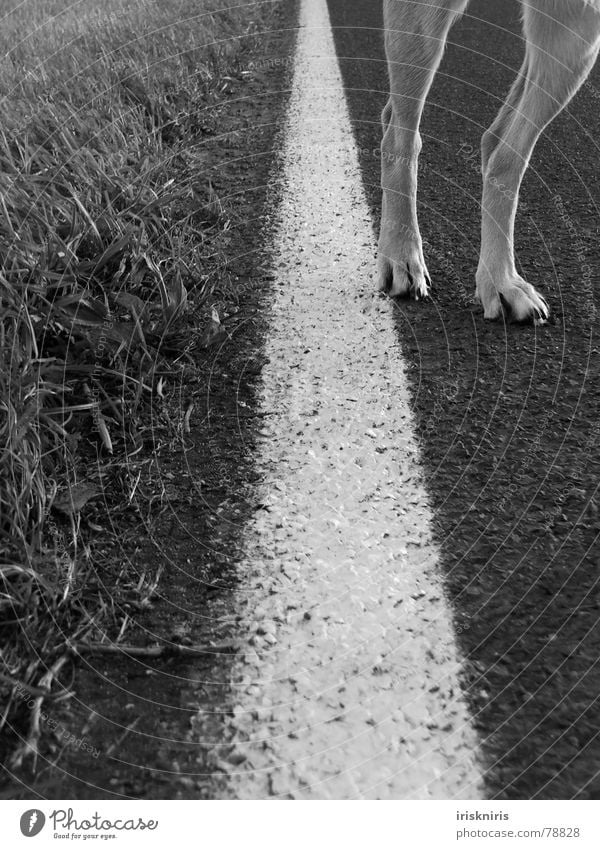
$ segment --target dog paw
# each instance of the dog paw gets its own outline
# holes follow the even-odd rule
[[[494,285],[489,278],[482,281],[478,281],[476,295],[484,309],[484,319],[495,320],[503,316],[509,321],[522,323],[527,322],[543,322],[549,318],[550,312],[548,304],[532,285],[519,277],[515,277],[510,280]]]
[[[418,300],[429,297],[431,286],[431,281],[427,269],[423,260],[415,250],[406,253],[405,258],[395,261],[380,253],[378,263],[378,290],[386,293],[393,297],[411,297]]]

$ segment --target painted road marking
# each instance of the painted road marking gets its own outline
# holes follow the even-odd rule
[[[431,511],[423,484],[406,379],[389,301],[373,295],[376,246],[332,36],[326,0],[303,0],[293,88],[286,128],[273,250],[277,276],[260,401],[266,423],[256,463],[262,474],[261,508],[243,531],[239,602],[241,640],[248,645],[234,674],[237,703],[228,727],[231,744],[215,754],[231,775],[232,790],[242,799],[278,795],[302,798],[482,798],[478,741],[459,686],[461,664],[438,568],[438,554],[431,531]]]

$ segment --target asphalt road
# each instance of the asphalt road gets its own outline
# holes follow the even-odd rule
[[[255,499],[262,505],[241,531],[236,631],[241,648],[231,676],[235,701],[228,726],[234,749],[221,755],[217,766],[229,765],[231,787],[238,798],[351,799],[481,799],[483,794],[477,740],[459,682],[461,665],[441,580],[428,496],[424,488],[404,365],[397,345],[393,303],[373,290],[373,264],[376,248],[325,0],[302,0],[292,89],[283,132],[272,258],[275,271],[257,413],[262,421],[261,438],[252,458],[260,482]]]
[[[554,322],[538,328],[487,324],[472,299],[478,247],[480,181],[477,152],[482,130],[490,124],[521,61],[518,8],[514,0],[476,0],[454,31],[424,118],[419,213],[436,293],[430,303],[397,302],[394,329],[407,362],[412,404],[458,645],[466,660],[463,688],[484,748],[486,795],[500,799],[600,799],[599,640],[600,595],[598,581],[600,385],[598,337],[598,140],[600,136],[600,68],[538,146],[525,182],[516,236],[522,271],[550,302]],[[257,233],[269,230],[271,215],[265,211],[265,185],[277,170],[277,131],[289,92],[293,45],[287,36],[280,42],[264,39],[263,51],[224,107],[215,110],[214,186],[237,215],[223,250],[228,272],[239,282],[242,321],[230,344],[210,355],[209,385],[195,388],[199,411],[190,433],[191,451],[163,467],[177,483],[170,529],[157,528],[156,553],[168,566],[158,598],[137,624],[147,639],[169,640],[183,632],[196,646],[215,640],[249,644],[235,596],[240,586],[238,545],[249,516],[264,507],[248,483],[263,475],[253,464],[264,433],[254,424],[272,276]],[[79,700],[61,722],[103,752],[96,761],[73,749],[48,759],[36,779],[11,775],[7,794],[53,798],[221,798],[238,795],[231,783],[231,755],[242,757],[235,748],[240,687],[232,680],[230,660],[211,657],[183,665],[175,659],[147,667],[131,660],[107,660],[80,670],[75,685]],[[375,222],[379,213],[379,117],[387,89],[379,2],[372,0],[328,0],[365,188]],[[190,470],[204,482],[200,497],[192,487],[184,510],[183,472]],[[398,477],[391,496],[399,502],[407,493]],[[332,290],[337,312],[353,306]],[[264,697],[264,682],[250,678],[248,685]],[[278,24],[290,36],[296,26],[291,17]],[[372,352],[365,338],[364,382]]]
[[[600,799],[599,642],[598,472],[600,468],[598,313],[598,142],[600,138],[600,67],[538,146],[525,181],[517,227],[517,249],[522,272],[548,299],[555,319],[548,326],[533,328],[484,323],[480,308],[471,302],[478,252],[480,180],[477,153],[481,133],[490,124],[520,64],[522,52],[517,2],[476,0],[451,34],[449,47],[424,116],[419,208],[423,238],[429,243],[428,264],[436,288],[432,303],[398,302],[397,329],[410,375],[429,490],[433,497],[444,568],[461,649],[467,657],[466,690],[489,764],[488,791],[492,798]],[[335,38],[359,150],[365,189],[376,218],[379,208],[379,114],[386,98],[387,77],[383,51],[381,5],[370,0],[328,0]],[[591,280],[585,286],[586,265],[591,267]]]

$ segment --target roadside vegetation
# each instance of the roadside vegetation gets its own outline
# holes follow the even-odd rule
[[[126,565],[114,572],[107,565],[123,519],[142,520],[161,507],[161,485],[154,461],[160,446],[180,439],[188,426],[189,411],[171,401],[174,388],[194,365],[193,354],[221,332],[217,316],[210,308],[215,278],[204,261],[215,233],[227,226],[221,205],[203,171],[202,137],[210,131],[204,124],[207,105],[219,98],[244,44],[274,3],[239,5],[230,0],[77,0],[0,0],[0,635],[0,735],[13,737],[12,765],[19,765],[39,745],[41,704],[66,694],[58,682],[73,654],[73,645],[125,627],[113,613],[121,597],[142,605],[155,587],[158,575],[129,575]],[[23,742],[15,748],[14,729]]]

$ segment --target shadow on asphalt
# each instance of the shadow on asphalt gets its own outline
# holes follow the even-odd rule
[[[598,161],[600,68],[538,146],[525,181],[517,226],[517,252],[523,271],[551,303],[554,323],[536,328],[484,323],[480,309],[471,302],[479,238],[479,138],[494,116],[521,62],[518,4],[478,0],[451,33],[451,44],[429,99],[422,130],[424,145],[420,168],[419,213],[436,293],[430,303],[397,302],[398,337],[407,361],[427,480],[436,514],[447,587],[453,603],[456,630],[466,662],[465,687],[486,754],[491,798],[600,798],[600,726],[596,701],[600,688],[600,629],[598,475],[600,468],[599,326],[595,293],[598,284]],[[376,220],[379,213],[379,112],[386,100],[387,76],[384,61],[380,9],[369,0],[328,0],[363,171],[364,184]]]

